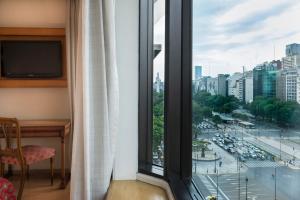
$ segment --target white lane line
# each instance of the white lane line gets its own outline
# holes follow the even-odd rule
[[[226,200],[230,200],[227,196],[226,194],[225,196],[225,194],[219,186],[218,188],[220,192]],[[216,183],[212,180],[210,176],[207,176],[207,177],[212,183],[215,187],[216,189],[217,187]]]

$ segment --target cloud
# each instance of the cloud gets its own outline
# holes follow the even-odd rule
[[[194,57],[193,61],[194,65],[209,65],[211,75],[215,75],[223,71],[233,73],[237,70],[241,71],[241,66],[248,66],[249,70],[257,64],[266,61],[274,59],[274,46],[276,49],[275,59],[281,59],[284,55],[285,49],[285,45],[291,43],[300,43],[300,28],[299,24],[300,14],[300,2],[291,0],[262,0],[232,1],[227,2],[215,0],[211,1],[202,0],[198,0],[198,5],[202,9],[194,8],[194,12],[205,10],[202,14],[194,14],[193,25],[193,47]]]
[[[300,1],[288,0],[193,0],[193,65],[203,65],[203,74],[214,76],[220,73],[233,73],[242,70],[242,66],[246,66],[250,70],[257,64],[275,59],[281,59],[285,54],[285,46],[290,43],[300,43],[300,28],[299,24],[300,14]],[[163,17],[155,26],[154,38],[156,43],[163,43],[165,34],[164,23],[165,21]],[[164,73],[164,55],[163,53],[154,60],[154,73],[159,72],[162,77]]]

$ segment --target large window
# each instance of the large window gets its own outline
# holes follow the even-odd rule
[[[157,175],[161,177],[164,175],[165,153],[165,139],[164,141],[165,133],[165,0],[154,0],[148,1],[142,0],[140,4],[141,13],[140,18],[141,23],[140,26],[140,81],[139,104],[139,133],[139,171],[153,175]]]
[[[192,67],[193,73],[191,90],[192,90],[192,163],[193,180],[204,197],[208,199],[216,199],[237,200],[241,199],[284,200],[298,200],[300,196],[300,72],[300,28],[298,20],[300,16],[300,2],[291,0],[279,1],[259,1],[253,0],[241,1],[229,0],[225,1],[217,0],[210,1],[204,0],[193,0],[193,63]]]
[[[153,94],[153,104],[152,108],[153,112],[153,119],[152,117],[153,128],[152,132],[153,136],[153,140],[152,144],[153,148],[153,164],[159,167],[164,167],[164,126],[165,122],[164,113],[164,99],[165,83],[164,79],[165,69],[165,0],[155,0],[153,7]]]

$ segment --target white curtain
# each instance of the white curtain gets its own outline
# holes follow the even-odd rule
[[[73,114],[73,140],[71,172],[71,200],[99,200],[104,198],[109,185],[113,167],[118,118],[119,105],[118,104],[118,81],[115,50],[115,18],[114,11],[115,9],[114,0],[69,0],[68,6],[69,14],[67,28],[70,67],[69,74],[70,92]]]

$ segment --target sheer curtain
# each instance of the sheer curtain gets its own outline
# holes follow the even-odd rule
[[[115,148],[115,141],[118,125],[119,106],[118,103],[118,81],[115,50],[115,20],[114,11],[115,9],[114,0],[69,0],[68,5],[69,14],[67,28],[70,70],[69,71],[70,95],[73,117],[73,135],[71,173],[71,200],[84,200],[103,199],[109,186],[111,176],[113,167]]]

